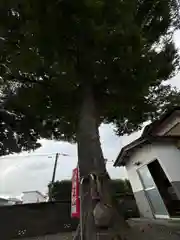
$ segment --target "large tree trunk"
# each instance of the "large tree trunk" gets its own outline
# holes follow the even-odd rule
[[[124,220],[118,216],[117,212],[113,206],[112,208],[113,203],[112,202],[109,184],[109,177],[106,171],[106,166],[102,151],[99,137],[99,133],[97,121],[97,114],[92,89],[88,86],[86,86],[83,91],[84,95],[82,105],[79,122],[79,126],[77,135],[78,149],[78,161],[80,173],[80,177],[85,179],[80,187],[81,191],[81,225],[81,230],[83,234],[81,240],[93,240],[97,239],[96,232],[97,227],[95,222],[93,211],[98,202],[92,199],[91,185],[88,179],[88,175],[91,173],[95,173],[99,178],[101,192],[100,193],[100,201],[107,210],[107,215],[109,215],[109,224],[111,229],[112,227],[112,232],[119,232],[121,227],[121,240],[123,233],[122,229],[127,231],[128,228]],[[112,237],[108,239],[113,239]]]

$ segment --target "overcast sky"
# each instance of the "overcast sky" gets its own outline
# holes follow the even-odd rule
[[[76,167],[77,161],[77,156],[76,145],[72,145],[68,143],[42,140],[41,139],[42,147],[35,151],[30,154],[28,153],[23,153],[19,155],[8,156],[0,159],[0,196],[16,196],[20,195],[23,191],[34,190],[38,190],[42,192],[47,192],[47,184],[51,181],[55,156],[56,153],[64,153],[69,155],[68,157],[62,156],[59,157],[56,175],[56,180],[69,179],[71,178],[73,168]],[[113,127],[110,125],[102,125],[100,129],[100,133],[102,146],[104,153],[104,155],[110,162],[107,163],[107,168],[112,178],[127,178],[126,170],[123,168],[114,168],[112,160],[115,160],[119,152],[123,146],[140,136],[140,132],[136,132],[129,136],[117,137],[113,132]],[[171,84],[179,88],[180,90],[180,74],[179,74],[171,80]],[[177,46],[180,50],[180,32],[177,32],[174,38]]]

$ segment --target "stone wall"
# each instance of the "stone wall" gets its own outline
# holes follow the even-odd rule
[[[79,221],[75,219],[71,219],[71,206],[70,202],[51,202],[47,203],[27,204],[21,205],[0,207],[0,229],[1,239],[5,240],[22,238],[27,239],[30,237],[34,237],[43,236],[51,234],[70,232],[76,229]],[[49,238],[41,238],[44,240]]]
[[[56,240],[59,236],[59,240],[71,239],[71,234],[76,228],[78,224],[78,219],[71,219],[71,205],[70,201],[61,201],[57,202],[39,203],[0,207],[0,234],[2,240],[18,239],[20,238],[24,240],[32,240],[36,239],[43,240]],[[125,218],[138,216],[136,204],[134,199],[132,195],[124,196],[126,197],[120,196],[118,198],[118,207],[119,211]]]

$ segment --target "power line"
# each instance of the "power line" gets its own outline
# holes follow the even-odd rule
[[[26,155],[12,156],[4,156],[0,157],[0,160],[3,159],[7,160],[10,159],[24,158],[37,157],[52,157],[56,155],[56,153],[51,153],[49,154],[34,154]],[[64,153],[59,153],[60,156],[68,157],[72,157],[71,155]]]

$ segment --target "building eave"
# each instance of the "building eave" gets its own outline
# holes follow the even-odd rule
[[[180,111],[180,107],[176,107],[172,109],[169,109],[171,110],[165,112],[160,118],[160,119],[154,121],[150,124],[145,127],[141,136],[144,137],[151,135],[151,136],[153,135],[154,136],[153,132],[154,134],[154,132],[161,124],[162,123],[171,116],[177,112],[179,112]]]
[[[121,166],[125,166],[126,162],[126,161],[131,155],[134,150],[141,147],[145,144],[151,143],[154,142],[177,142],[177,140],[180,140],[180,137],[178,136],[148,136],[144,137],[141,137],[137,139],[129,144],[122,148],[113,166],[116,167]]]
[[[161,118],[153,122],[145,127],[141,137],[140,137],[134,141],[127,145],[122,148],[118,156],[115,161],[114,166],[116,167],[125,165],[125,160],[127,160],[129,156],[129,153],[136,148],[141,146],[146,143],[149,143],[156,140],[157,141],[175,140],[179,139],[180,141],[180,136],[159,136],[153,133],[156,131],[156,130],[163,122],[174,114],[180,112],[180,107],[176,107],[172,109],[163,114]]]
[[[123,166],[124,165],[124,161],[127,156],[128,152],[136,147],[141,145],[147,141],[145,138],[141,137],[139,138],[127,145],[122,148],[117,158],[116,157],[116,161],[115,161],[113,166],[115,167],[119,166]]]

